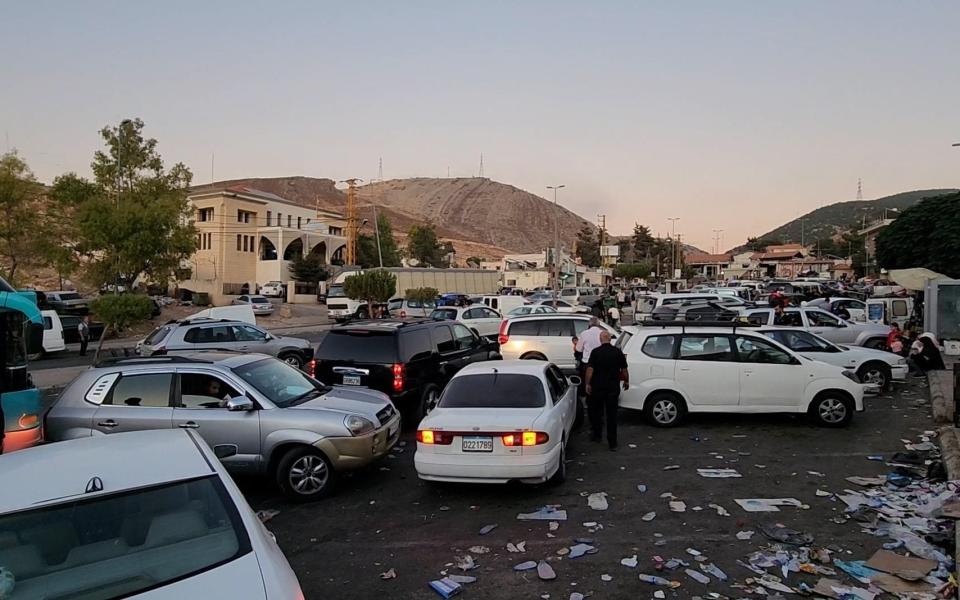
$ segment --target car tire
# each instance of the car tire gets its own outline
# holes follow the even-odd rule
[[[531,352],[521,356],[521,360],[532,360],[547,361],[547,358],[543,354],[535,352]]]
[[[283,352],[278,355],[278,358],[287,364],[296,368],[302,370],[305,362],[302,356],[296,352]]]
[[[884,363],[877,361],[872,361],[864,364],[857,370],[856,374],[861,383],[875,383],[879,384],[881,391],[886,390],[889,386],[892,378],[892,374],[890,366]]]
[[[356,313],[356,317],[361,320],[369,319],[369,311],[365,308],[359,308]]]
[[[558,465],[556,470],[553,475],[549,478],[548,483],[550,485],[558,485],[564,483],[567,477],[566,466],[566,445],[567,441],[565,437],[561,442],[561,449],[558,461]]]
[[[430,413],[436,407],[436,403],[438,402],[441,390],[436,386],[431,384],[425,387],[421,395],[417,413],[417,423]]]
[[[818,425],[831,428],[838,428],[848,426],[853,417],[854,407],[852,402],[842,393],[835,391],[826,391],[820,393],[811,404],[809,409],[810,415]]]
[[[335,487],[336,481],[336,474],[330,462],[321,452],[311,447],[297,447],[287,452],[278,463],[275,475],[276,482],[282,493],[289,499],[295,502],[307,502],[317,500],[329,495]]]
[[[863,347],[870,349],[879,350],[885,349],[886,345],[886,338],[878,337],[869,339],[865,342]]]
[[[685,403],[678,395],[668,392],[657,392],[650,396],[644,406],[644,413],[649,422],[655,426],[660,427],[674,427],[680,424],[685,417],[687,411]]]

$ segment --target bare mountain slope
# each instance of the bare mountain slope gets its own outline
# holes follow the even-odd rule
[[[372,204],[376,206],[390,218],[395,232],[402,237],[413,224],[433,222],[441,239],[452,241],[461,255],[500,256],[508,252],[535,252],[553,244],[554,208],[547,200],[514,187],[484,178],[416,178],[384,181],[361,186],[358,190],[358,201],[362,218],[372,219]],[[345,191],[336,188],[334,180],[303,177],[281,177],[223,181],[197,187],[197,191],[218,187],[241,185],[273,193],[302,205],[343,211],[346,201]],[[572,249],[577,230],[590,223],[569,210],[559,208],[562,245]]]

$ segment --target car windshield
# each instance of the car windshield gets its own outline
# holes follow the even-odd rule
[[[72,292],[66,292],[57,294],[61,301],[76,300],[81,299],[80,293]]]
[[[332,331],[328,333],[320,344],[316,356],[318,360],[339,361],[348,360],[366,363],[390,364],[398,362],[397,336],[391,331],[386,332],[363,329],[348,329],[339,331]]]
[[[341,297],[345,297],[345,293],[344,293],[342,285],[334,285],[329,287],[327,296],[330,298]]]
[[[541,380],[537,376],[522,374],[514,374],[484,373],[486,374],[466,375],[452,379],[444,391],[438,406],[442,408],[539,408],[545,406],[545,396]]]
[[[76,500],[49,507],[29,509],[0,516],[0,531],[4,535],[0,553],[0,564],[16,578],[12,594],[3,596],[12,600],[32,598],[81,598],[95,600],[133,596],[161,587],[235,560],[251,552],[250,542],[235,505],[217,476],[203,478]]]
[[[435,309],[430,313],[430,318],[436,320],[456,320],[457,316],[457,311],[454,309]]]
[[[158,343],[162,341],[167,335],[171,331],[172,327],[168,326],[162,326],[164,327],[159,327],[152,332],[145,338],[144,343],[149,345],[153,345]]]
[[[277,359],[268,358],[233,368],[233,372],[244,380],[277,406],[283,408],[294,406],[323,394],[329,391],[329,387],[308,376],[301,371]]]
[[[804,331],[774,331],[772,332],[762,332],[767,336],[779,342],[785,346],[797,352],[835,352],[837,351],[834,345],[819,337]]]

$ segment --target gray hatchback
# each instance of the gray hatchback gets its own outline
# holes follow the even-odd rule
[[[255,352],[274,356],[295,367],[304,370],[307,364],[313,359],[314,351],[309,341],[300,338],[276,336],[254,325],[241,321],[201,318],[195,319],[169,322],[157,328],[135,347],[138,355],[145,356],[152,356],[200,350],[216,350],[236,352]]]
[[[46,440],[55,441],[130,431],[176,428],[195,429],[213,449],[230,472],[260,474],[272,477],[287,496],[301,502],[326,496],[333,488],[338,472],[360,468],[387,454],[400,437],[400,416],[386,394],[368,389],[327,386],[277,359],[260,354],[241,355],[213,352],[196,352],[182,355],[120,359],[86,370],[68,386],[45,416]]]

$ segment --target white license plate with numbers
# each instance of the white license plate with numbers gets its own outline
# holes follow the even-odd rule
[[[358,375],[343,375],[343,385],[350,385],[357,386],[361,385],[361,377]]]
[[[492,437],[486,436],[466,436],[462,438],[462,452],[493,452],[493,441]]]

